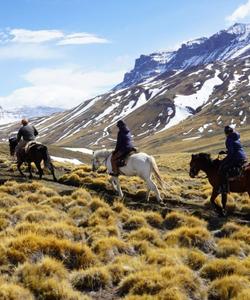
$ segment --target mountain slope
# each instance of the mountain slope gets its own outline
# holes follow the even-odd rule
[[[224,61],[216,61],[210,64],[191,66],[182,70],[169,70],[164,72],[160,71],[158,76],[153,75],[143,81],[123,89],[112,90],[104,94],[86,101],[73,109],[47,117],[36,118],[32,120],[40,132],[40,140],[45,143],[56,144],[60,146],[74,147],[97,148],[104,146],[113,147],[115,142],[117,131],[115,124],[119,119],[123,119],[129,124],[137,145],[151,145],[152,150],[157,145],[162,148],[161,141],[172,142],[192,141],[194,139],[198,139],[202,136],[210,137],[220,132],[225,124],[231,124],[238,127],[244,127],[249,125],[248,116],[249,112],[250,76],[250,50],[248,46],[242,47],[249,35],[249,29],[247,25],[242,26],[238,24],[223,32],[223,36],[235,35],[234,41],[238,40],[238,44],[232,44],[231,50],[223,53],[224,57],[228,57],[228,53],[234,53],[235,58]],[[5,141],[9,134],[15,134],[20,124],[8,124],[0,128],[0,138]],[[195,47],[209,40],[204,38],[188,43],[188,47]],[[172,61],[171,55],[165,55],[164,62]],[[222,37],[221,33],[216,35]],[[159,144],[156,139],[160,139]]]
[[[153,53],[149,55],[142,55],[136,60],[134,69],[125,74],[123,82],[118,85],[115,89],[125,88],[142,81],[152,76],[155,76],[167,71],[189,69],[187,68],[210,63],[217,61],[226,61],[239,56],[243,55],[246,51],[250,49],[250,24],[239,24],[237,23],[226,30],[223,30],[215,34],[208,38],[205,37],[193,40],[182,44],[180,48],[172,52],[163,52]]]

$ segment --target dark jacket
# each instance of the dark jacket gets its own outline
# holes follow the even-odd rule
[[[22,138],[23,140],[28,142],[29,141],[35,140],[35,138],[38,134],[38,132],[34,126],[29,125],[25,125],[20,128],[17,135],[17,141],[19,142],[21,139]]]
[[[236,163],[243,160],[247,160],[247,157],[244,151],[240,141],[240,135],[239,133],[234,131],[228,135],[226,141],[227,155],[225,159],[226,161],[230,161],[229,160],[233,163],[235,162]]]
[[[133,147],[132,141],[131,134],[128,128],[126,127],[121,127],[119,130],[117,138],[116,149],[115,147],[115,152],[119,151],[121,152],[125,152],[130,151]]]

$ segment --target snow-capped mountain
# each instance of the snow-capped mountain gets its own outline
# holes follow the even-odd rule
[[[208,55],[201,56],[199,62],[205,62],[182,69],[168,70],[162,73],[161,68],[164,64],[168,65],[173,59],[168,52],[161,61],[159,54],[154,55],[155,60],[163,64],[158,66],[155,74],[155,65],[152,70],[148,67],[147,74],[151,74],[149,78],[122,89],[115,89],[84,102],[75,108],[47,117],[39,117],[32,120],[38,129],[40,140],[46,143],[55,143],[60,146],[93,148],[105,146],[110,147],[114,146],[117,131],[116,122],[120,119],[124,119],[128,124],[134,136],[136,143],[145,143],[150,146],[150,140],[157,140],[160,134],[160,142],[168,137],[167,142],[175,141],[178,136],[180,140],[198,138],[202,136],[211,136],[217,132],[223,131],[223,126],[229,124],[239,127],[245,127],[249,125],[250,101],[250,52],[246,45],[246,36],[249,36],[249,26],[242,26],[238,24],[223,32],[226,36],[237,35],[238,45],[233,44],[230,51],[219,52],[221,56],[228,57],[230,52],[231,59],[219,60],[207,64]],[[0,138],[4,139],[11,132],[15,132],[19,125],[10,125],[0,126]],[[189,43],[184,47],[195,48],[205,43],[210,39],[201,38]],[[217,36],[222,36],[220,31]],[[220,42],[222,48],[224,42]]]
[[[208,38],[204,37],[183,43],[180,48],[172,52],[163,52],[153,53],[149,55],[141,55],[140,58],[136,59],[134,69],[125,74],[123,82],[116,86],[115,89],[125,88],[137,83],[141,82],[149,77],[158,75],[164,72],[170,72],[174,70],[184,70],[195,66],[202,65],[218,61],[226,61],[239,56],[243,55],[246,51],[250,50],[250,24],[241,24],[237,23],[226,30],[223,30],[215,34]]]
[[[23,106],[23,107],[12,108],[7,110],[0,106],[0,124],[5,124],[18,121],[22,118],[24,117],[31,118],[37,117],[48,116],[55,113],[63,111],[63,109],[55,107],[40,106],[34,107]]]

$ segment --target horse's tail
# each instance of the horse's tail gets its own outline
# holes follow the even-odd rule
[[[160,174],[160,172],[157,165],[155,160],[153,156],[150,156],[149,158],[151,169],[153,173],[154,174],[157,181],[162,188],[165,189],[166,185],[166,184]]]
[[[51,158],[48,152],[48,150],[47,146],[43,145],[42,150],[42,155],[44,162],[45,167],[47,167],[49,169],[51,165]]]

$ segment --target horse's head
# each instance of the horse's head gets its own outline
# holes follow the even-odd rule
[[[105,165],[106,161],[108,157],[111,153],[111,151],[104,149],[100,150],[93,151],[92,164],[92,171],[96,171],[101,165]]]
[[[18,144],[17,139],[16,137],[10,137],[9,139],[9,143],[10,155],[11,155],[13,156],[15,152],[15,149],[17,145]]]
[[[191,160],[190,163],[190,169],[189,174],[191,178],[193,178],[198,175],[199,171],[202,170],[206,169],[206,168],[210,162],[211,164],[211,159],[210,154],[204,153],[201,153],[197,154],[192,154]]]

